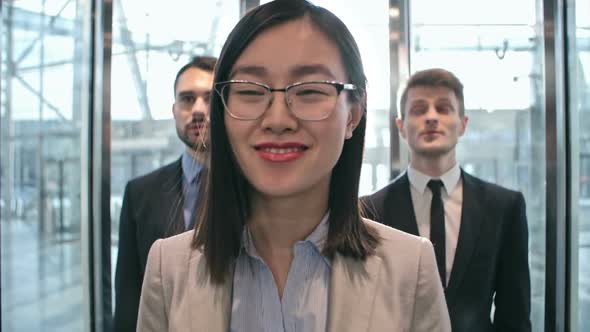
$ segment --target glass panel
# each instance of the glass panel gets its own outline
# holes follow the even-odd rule
[[[364,157],[359,188],[359,196],[367,195],[385,186],[389,181],[390,156],[389,145],[389,122],[390,94],[389,51],[389,0],[361,1],[346,1],[344,6],[342,1],[326,0],[314,0],[313,3],[329,10],[341,19],[347,26],[353,35],[359,47],[366,76],[368,80],[367,91],[368,99],[367,122]],[[270,1],[262,0],[260,5]]]
[[[590,331],[590,274],[590,134],[588,130],[590,126],[590,0],[577,0],[573,2],[574,14],[569,16],[568,28],[574,31],[569,40],[569,57],[568,61],[570,85],[571,134],[571,138],[572,168],[572,207],[573,225],[578,227],[572,230],[577,236],[577,246],[572,249],[573,256],[578,254],[577,289],[572,290],[578,294],[572,294],[573,299],[577,297],[578,331]]]
[[[531,273],[533,331],[542,331],[544,327],[545,225],[545,197],[544,193],[545,165],[545,138],[543,84],[543,46],[541,1],[537,0],[502,0],[493,2],[480,0],[455,0],[449,1],[417,0],[411,2],[411,72],[434,67],[442,67],[455,73],[464,85],[466,113],[469,118],[467,129],[457,148],[458,158],[464,170],[485,180],[522,192],[526,198],[529,233],[529,254]]]
[[[1,103],[1,186],[0,201],[1,247],[2,331],[85,331],[84,312],[88,312],[83,285],[89,268],[82,265],[81,220],[81,158],[85,153],[81,144],[84,113],[88,113],[89,69],[90,1],[30,1],[7,1],[2,3],[2,48]]]
[[[184,148],[176,133],[172,110],[174,99],[174,79],[179,69],[195,55],[207,55],[218,56],[228,34],[238,21],[240,0],[200,1],[131,1],[115,0],[113,6],[112,96],[111,103],[112,125],[112,161],[111,168],[112,268],[113,282],[117,259],[119,222],[125,186],[128,181],[179,159]]]

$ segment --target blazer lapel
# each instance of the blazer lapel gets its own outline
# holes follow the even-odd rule
[[[384,205],[384,211],[386,211],[386,215],[383,221],[385,224],[408,233],[419,236],[418,229],[411,196],[409,179],[407,173],[403,173],[392,185],[390,193],[385,200]]]
[[[463,197],[461,219],[459,234],[453,265],[449,282],[446,292],[447,302],[454,296],[462,280],[476,246],[480,232],[482,222],[485,215],[481,201],[482,197],[477,184],[471,176],[463,171],[461,172],[463,183]]]
[[[233,267],[230,271],[223,284],[219,285],[211,283],[206,266],[206,261],[203,255],[197,255],[199,257],[191,259],[189,266],[189,273],[197,273],[196,277],[188,277],[189,282],[193,282],[197,285],[188,285],[187,290],[192,294],[187,294],[186,297],[190,303],[185,313],[186,321],[188,321],[186,325],[191,327],[190,331],[205,331],[222,332],[229,331],[231,313],[233,278]]]
[[[332,264],[332,271],[330,289],[329,308],[327,330],[332,331],[344,332],[349,331],[368,331],[370,320],[373,310],[373,305],[377,290],[378,278],[382,263],[380,258],[374,255],[367,258],[365,262],[335,254]]]
[[[183,212],[184,204],[184,196],[182,193],[182,174],[181,159],[179,159],[163,174],[164,178],[162,182],[161,195],[161,203],[162,215],[164,222],[158,224],[161,226],[160,233],[163,236],[171,236],[184,232],[184,216]]]

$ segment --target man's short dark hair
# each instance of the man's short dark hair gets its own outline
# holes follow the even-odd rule
[[[197,68],[209,72],[213,72],[217,61],[217,58],[210,56],[194,56],[191,61],[186,64],[180,69],[176,75],[174,82],[174,94],[176,97],[176,90],[178,81],[180,77],[184,72],[190,68]]]
[[[405,119],[405,108],[407,100],[407,96],[409,89],[420,86],[431,87],[444,87],[453,91],[459,103],[459,114],[462,118],[465,113],[464,97],[463,92],[463,85],[457,77],[452,72],[439,68],[432,68],[414,73],[409,79],[406,86],[403,91],[400,104],[401,119]]]

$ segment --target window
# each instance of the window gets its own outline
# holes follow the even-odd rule
[[[531,318],[534,331],[542,331],[544,327],[545,253],[545,124],[545,116],[543,92],[543,50],[542,17],[536,17],[542,2],[535,0],[501,1],[461,0],[445,1],[417,0],[411,2],[410,15],[410,72],[435,67],[445,68],[455,73],[464,85],[466,115],[470,118],[465,135],[461,139],[457,149],[458,160],[465,170],[483,179],[522,192],[526,198],[529,232],[529,252],[532,293],[532,309]]]
[[[179,158],[184,148],[176,133],[172,110],[174,99],[173,86],[176,72],[195,55],[205,55],[218,56],[227,36],[239,19],[239,1],[234,0],[212,1],[153,1],[147,2],[115,0],[113,6],[113,37],[111,105],[112,123],[111,203],[112,233],[111,261],[113,282],[117,257],[119,220],[125,185],[131,179],[146,174]]]
[[[1,191],[0,196],[1,214],[2,331],[83,331],[85,324],[83,312],[89,312],[84,289],[84,279],[88,278],[82,231],[85,221],[81,217],[81,161],[85,148],[82,143],[86,127],[83,122],[89,112],[89,67],[90,1],[7,1],[2,3],[2,44],[1,107]]]
[[[568,59],[569,85],[570,129],[571,163],[570,168],[571,180],[571,214],[572,230],[570,247],[572,255],[572,284],[578,287],[572,287],[572,319],[578,320],[570,323],[573,331],[590,331],[590,278],[590,133],[588,129],[590,125],[590,0],[578,0],[568,3],[568,20],[567,24],[568,38]]]

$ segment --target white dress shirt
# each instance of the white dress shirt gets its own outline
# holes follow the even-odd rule
[[[458,240],[461,220],[463,193],[463,187],[461,177],[461,171],[459,165],[455,164],[450,170],[438,178],[434,178],[420,172],[410,166],[407,171],[410,184],[410,191],[415,215],[420,236],[430,238],[430,210],[432,198],[432,192],[427,187],[428,182],[432,179],[439,179],[443,182],[444,188],[441,193],[444,208],[445,220],[446,278],[446,284],[448,284],[451,274],[456,249]]]

